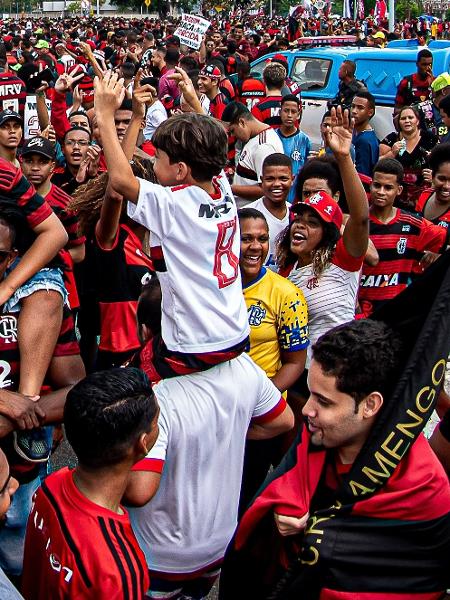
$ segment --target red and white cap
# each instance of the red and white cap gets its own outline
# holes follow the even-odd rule
[[[296,214],[307,208],[314,210],[322,220],[328,223],[333,223],[338,228],[339,232],[343,223],[343,214],[341,209],[335,200],[329,195],[323,191],[319,191],[301,202],[298,202],[292,205],[291,212]]]

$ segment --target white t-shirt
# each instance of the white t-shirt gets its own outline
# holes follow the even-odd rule
[[[222,175],[214,179],[216,194],[212,197],[200,187],[192,185],[167,188],[139,178],[140,189],[137,205],[128,203],[128,215],[151,231],[151,256],[160,280],[162,291],[162,337],[169,350],[187,353],[203,353],[224,350],[244,341],[249,332],[245,302],[243,297],[239,265],[240,239],[236,206],[226,176]]]
[[[266,157],[274,153],[284,153],[282,142],[274,129],[267,128],[247,142],[240,153],[233,182],[236,185],[256,185],[261,181],[262,167],[264,161]],[[249,201],[236,195],[236,202],[239,208],[247,205]]]
[[[156,100],[147,110],[145,127],[143,131],[144,138],[147,140],[151,140],[154,133],[159,125],[165,121],[168,117],[167,112],[164,106],[160,100]]]
[[[133,470],[148,470],[162,473],[159,489],[151,501],[143,507],[129,509],[132,526],[151,570],[167,573],[193,573],[221,559],[236,527],[246,433],[252,419],[267,421],[279,415],[285,407],[285,402],[276,388],[261,369],[245,353],[236,358],[205,371],[164,380],[153,387],[160,407],[158,440],[145,459],[134,466]]]
[[[261,198],[247,205],[246,208],[253,208],[260,211],[265,217],[267,221],[269,229],[269,252],[266,258],[265,265],[272,268],[275,264],[275,259],[276,241],[278,236],[289,224],[289,203],[286,202],[286,216],[281,220],[275,217],[264,205],[264,198]]]
[[[339,325],[354,319],[360,272],[364,256],[357,258],[350,256],[346,249],[341,237],[337,244],[331,264],[327,267],[319,278],[314,277],[311,265],[293,269],[287,278],[302,290],[307,303],[308,309],[308,319],[310,346],[308,347],[307,366],[309,368],[312,352],[311,347],[322,334]]]

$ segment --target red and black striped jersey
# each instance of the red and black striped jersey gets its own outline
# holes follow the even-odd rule
[[[24,117],[24,113],[26,97],[27,96],[26,89],[24,82],[16,75],[8,71],[8,72],[0,72],[0,110],[10,109],[20,114],[23,119]]]
[[[23,175],[21,170],[4,159],[0,157],[0,202],[5,203],[12,203],[19,206],[24,212],[29,226],[33,228],[40,224],[52,214],[52,210],[48,204],[41,196],[37,194],[34,188]]]
[[[281,119],[280,115],[281,111],[281,102],[283,97],[281,96],[268,96],[256,104],[254,106],[251,111],[254,117],[260,121],[272,127],[277,128],[281,126]]]
[[[132,230],[126,224],[121,224],[112,249],[103,249],[96,238],[94,241],[93,254],[97,297],[100,311],[100,340],[99,349],[104,351],[120,353],[136,349],[140,347],[136,329],[136,318],[137,302],[143,286],[154,266],[151,260],[143,251],[142,243]]]
[[[48,202],[63,225],[68,235],[68,241],[64,249],[61,250],[59,254],[64,263],[65,269],[64,273],[65,277],[65,285],[69,295],[69,302],[72,309],[77,309],[80,305],[73,268],[73,261],[68,249],[77,247],[86,242],[86,237],[78,234],[78,218],[74,212],[66,209],[72,198],[56,185],[52,184],[50,190],[44,198]]]
[[[424,251],[438,252],[442,250],[446,242],[446,230],[417,215],[412,214],[403,210],[397,209],[397,214],[389,223],[383,223],[370,214],[370,237],[379,254],[379,263],[375,266],[363,265],[359,291],[359,300],[362,312],[365,316],[369,316],[376,307],[383,302],[393,298],[409,285],[418,267]]]
[[[19,385],[20,369],[20,354],[18,338],[18,322],[19,312],[0,314],[0,389],[6,389],[17,390]],[[63,313],[63,318],[57,342],[52,357],[58,357],[78,355],[79,351],[72,314],[68,307],[64,304]],[[36,471],[36,465],[22,459],[13,448],[13,437],[11,433],[0,440],[0,445],[7,457],[13,474],[21,482],[29,481],[34,477],[30,476]],[[48,388],[48,381],[44,381],[44,386]]]
[[[209,109],[209,114],[213,117],[217,119],[221,120],[223,112],[225,108],[228,103],[226,96],[221,92],[214,97],[210,102]]]
[[[255,78],[250,77],[243,80],[238,80],[236,87],[237,100],[246,105],[249,110],[251,111],[253,107],[266,97],[266,89],[263,81]]]
[[[230,102],[234,100],[236,100],[236,93],[234,88],[233,85],[230,80],[225,78],[220,82],[219,87],[220,92],[224,95],[228,102]]]
[[[46,478],[36,493],[26,532],[22,592],[27,600],[68,600],[82,598],[86,600],[135,600],[144,598],[149,584],[148,572],[145,557],[132,530],[127,511],[123,507],[120,514],[93,503],[79,491],[73,480],[73,471],[65,468]]]
[[[67,244],[67,248],[75,247],[84,243],[85,241],[85,237],[78,234],[78,219],[75,213],[66,209],[71,200],[71,197],[59,187],[52,183],[50,190],[45,196],[45,200],[51,207],[62,223],[68,235],[69,239]]]

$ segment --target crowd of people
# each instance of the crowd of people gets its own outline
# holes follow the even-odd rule
[[[319,124],[323,144],[317,149],[302,128],[301,85],[290,77],[285,53],[303,35],[355,33],[359,44],[382,46],[388,35],[381,20],[291,19],[236,16],[213,21],[198,49],[181,45],[174,20],[102,18],[3,21],[0,33],[0,510],[0,598],[5,600],[102,599],[206,599],[222,571],[219,593],[222,600],[280,598],[335,600],[442,599],[450,585],[450,399],[443,390],[449,346],[447,273],[450,215],[450,73],[433,73],[433,55],[427,47],[418,50],[416,72],[399,81],[391,133],[380,141],[371,125],[377,102],[347,59],[339,71],[339,86]],[[435,29],[413,20],[402,28],[407,37],[447,37],[448,23],[435,21]],[[70,443],[78,463],[51,473],[50,459],[65,436]],[[440,421],[428,441],[422,433],[435,408]],[[261,78],[252,73],[251,60],[268,54]],[[36,113],[32,132],[24,116],[31,96]]]

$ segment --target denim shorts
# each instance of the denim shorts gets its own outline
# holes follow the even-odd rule
[[[43,268],[16,290],[15,292],[5,304],[2,312],[7,313],[20,312],[20,301],[38,291],[46,290],[47,291],[55,291],[60,293],[65,304],[68,303],[68,296],[66,288],[64,284],[63,275],[61,269],[57,268]],[[17,258],[9,269],[7,270],[6,275],[18,265],[20,258]]]

